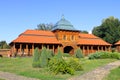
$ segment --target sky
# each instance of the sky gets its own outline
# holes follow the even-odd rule
[[[114,17],[119,19],[120,21],[120,1],[118,0],[0,0],[0,41],[1,41],[5,40],[8,44],[9,43],[18,37],[19,35],[20,34],[28,29],[33,29],[37,28],[37,25],[41,23],[49,24],[50,23],[54,24],[61,19],[62,15],[64,15],[65,19],[71,22],[71,23],[76,29],[81,30],[85,30],[89,32],[91,32],[94,27],[99,26],[102,22],[102,20],[111,16],[115,16]]]

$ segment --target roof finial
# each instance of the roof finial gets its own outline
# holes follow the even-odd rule
[[[64,14],[62,14],[62,19],[66,19],[64,17]]]

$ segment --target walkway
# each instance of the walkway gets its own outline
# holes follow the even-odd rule
[[[38,80],[40,79],[30,78],[26,77],[17,75],[12,73],[5,72],[1,72],[0,70],[0,79],[11,80]]]
[[[102,80],[108,73],[109,75],[110,70],[111,70],[118,67],[119,65],[120,67],[120,60],[118,61],[116,61],[108,64],[104,66],[98,68],[94,70],[80,76],[73,78],[67,79],[70,80]]]

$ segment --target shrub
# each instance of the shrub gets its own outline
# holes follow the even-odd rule
[[[120,53],[116,52],[110,54],[112,55],[110,56],[111,58],[120,59]]]
[[[79,49],[75,50],[75,52],[74,56],[77,58],[83,58],[84,56],[82,53],[81,49],[77,48]]]
[[[63,54],[59,48],[58,49],[58,53],[54,56],[60,59],[62,59],[62,54]]]
[[[46,48],[44,47],[41,52],[40,61],[40,66],[41,68],[46,67],[48,63],[47,52]]]
[[[89,59],[104,59],[108,58],[115,59],[120,59],[120,54],[116,52],[111,53],[113,52],[97,52],[93,54],[91,54],[89,55]]]
[[[56,57],[53,57],[49,62],[48,66],[49,70],[53,72],[55,74],[61,73],[66,74],[67,73],[72,75],[76,72],[74,71],[78,71],[83,70],[83,69],[80,63],[79,64],[79,59],[73,58],[68,58],[68,60],[64,60],[62,57],[61,59]]]
[[[33,61],[32,66],[35,67],[40,67],[40,52],[38,48],[35,48],[33,57]]]
[[[72,56],[68,53],[63,53],[63,55],[61,56],[66,57],[70,57]]]
[[[69,58],[67,64],[68,62],[68,66],[72,68],[76,71],[80,71],[84,69],[83,68],[81,64],[80,63],[80,62],[78,58],[71,58],[73,57]]]
[[[54,55],[53,51],[48,49],[47,48],[46,53],[47,59],[50,60]]]
[[[51,71],[55,74],[61,73],[66,74],[64,73],[74,74],[74,70],[69,67],[68,66],[64,59],[60,58],[62,59],[59,59],[55,57],[53,58],[49,61],[49,65],[48,66],[50,71]]]

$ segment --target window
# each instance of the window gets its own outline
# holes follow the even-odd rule
[[[72,40],[74,40],[74,36],[72,34],[71,39]]]
[[[66,40],[66,35],[63,35],[63,40]]]

